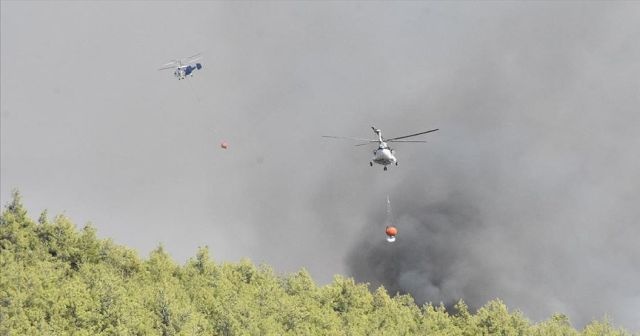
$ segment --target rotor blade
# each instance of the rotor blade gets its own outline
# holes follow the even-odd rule
[[[350,137],[332,136],[324,135],[322,137],[328,138],[341,139],[353,140],[358,141],[377,142],[379,141],[375,140],[367,139]]]
[[[372,143],[376,143],[380,141],[374,140],[369,140],[369,142],[357,144],[353,146],[361,146],[368,145]]]
[[[198,61],[202,59],[202,57],[198,57],[200,58],[190,59],[188,61],[184,61],[181,63],[191,64],[196,63]]]
[[[194,62],[198,60],[202,59],[202,53],[200,53],[187,57],[183,58],[180,60],[184,63],[189,63]]]
[[[175,61],[168,62],[160,66],[161,67],[157,70],[162,70],[169,69],[177,67],[178,64],[177,61],[173,60]]]
[[[438,129],[435,129],[427,131],[418,133],[417,133],[409,135],[398,137],[387,139],[384,140],[387,141],[402,139],[411,137],[428,133],[440,130]]]
[[[391,142],[396,143],[400,142],[413,143],[425,143],[428,141],[418,140],[387,140],[387,142]]]
[[[162,65],[161,66],[158,70],[163,70],[172,68],[181,67],[183,66],[183,63],[192,63],[201,59],[202,59],[202,53],[199,53],[194,55],[180,59],[178,59],[172,60]]]
[[[198,54],[194,54],[194,55],[183,58],[184,59],[189,59],[197,57],[199,57],[203,54],[201,53],[196,53]]]

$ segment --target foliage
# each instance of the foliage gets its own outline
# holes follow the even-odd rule
[[[160,245],[147,259],[141,259],[134,251],[97,238],[95,229],[89,225],[79,230],[68,218],[59,215],[50,221],[45,210],[36,223],[29,218],[16,191],[11,203],[7,205],[0,218],[0,335],[336,335],[550,335],[554,336],[629,335],[624,330],[614,328],[608,320],[591,322],[583,331],[574,330],[565,315],[554,315],[548,320],[534,325],[519,312],[510,312],[501,300],[492,300],[472,315],[462,300],[457,304],[453,315],[442,305],[427,304],[419,308],[409,295],[390,296],[383,286],[371,292],[367,284],[357,284],[350,278],[338,276],[328,285],[318,287],[306,270],[280,277],[268,266],[256,266],[246,259],[236,263],[217,263],[211,260],[207,247],[199,249],[195,257],[183,265],[176,264]]]

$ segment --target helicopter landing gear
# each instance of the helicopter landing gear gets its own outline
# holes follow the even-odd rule
[[[371,168],[373,165],[373,163],[371,161],[370,164]]]
[[[387,171],[388,168],[386,167],[388,166],[384,166],[384,171]]]

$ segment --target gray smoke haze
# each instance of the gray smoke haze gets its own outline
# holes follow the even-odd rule
[[[608,312],[636,330],[640,319],[640,267],[638,242],[640,210],[640,156],[637,150],[639,144],[640,81],[638,9],[570,5],[564,6],[536,6],[515,10],[490,21],[461,43],[468,47],[465,57],[454,64],[456,70],[435,89],[409,103],[429,111],[448,111],[440,120],[442,132],[432,135],[439,140],[427,149],[438,152],[423,159],[411,157],[412,165],[392,194],[400,234],[397,243],[390,245],[377,243],[368,228],[352,251],[348,263],[357,279],[383,285],[392,292],[412,293],[417,301],[451,304],[461,298],[476,308],[493,298],[500,297],[512,307],[520,307],[531,317],[541,319],[555,311],[567,312],[579,326]],[[382,221],[383,211],[378,209],[368,220],[373,223]]]
[[[640,330],[640,154],[640,5],[636,3],[404,2],[399,3],[125,2],[1,2],[1,17],[0,199],[6,205],[12,188],[19,187],[33,216],[46,207],[50,213],[64,212],[78,223],[93,222],[100,234],[147,253],[160,242],[181,262],[194,255],[198,246],[209,245],[214,258],[223,261],[246,257],[271,264],[280,273],[306,267],[321,284],[340,272],[394,291],[413,293],[417,300],[450,303],[460,298],[475,307],[497,297],[536,320],[557,312],[566,312],[577,326],[608,313],[615,322],[633,330]],[[320,138],[320,134],[371,137],[370,126],[378,126],[387,138],[438,127],[441,131],[426,136],[428,144],[399,144],[395,147],[401,165],[386,172],[368,166],[371,150]],[[169,59],[204,52],[204,70],[186,82],[154,69]],[[395,244],[384,243],[385,197],[389,193],[400,234]],[[230,142],[230,150],[218,149],[221,140]]]

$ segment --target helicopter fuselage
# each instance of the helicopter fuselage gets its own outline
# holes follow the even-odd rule
[[[193,71],[202,69],[202,67],[201,63],[196,63],[192,65],[183,66],[176,68],[173,75],[179,79],[185,79],[185,77],[190,75],[193,76]]]
[[[372,158],[372,162],[385,166],[395,164],[397,160],[393,153],[393,150],[384,144],[385,145],[381,144],[377,149],[373,151],[374,157]]]

